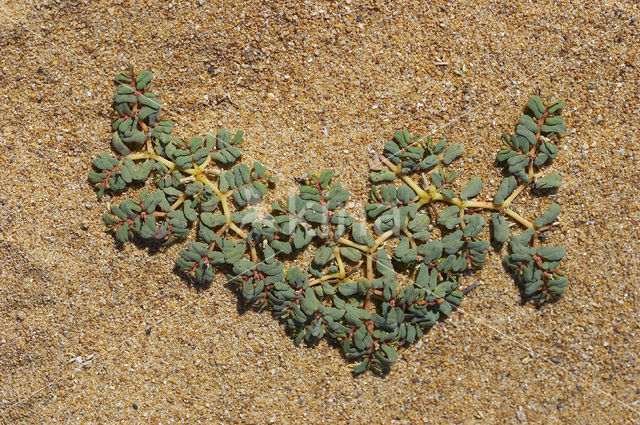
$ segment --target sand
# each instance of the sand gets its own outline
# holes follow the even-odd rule
[[[400,424],[569,423],[573,424],[640,423],[640,247],[639,160],[640,108],[640,27],[637,2],[382,2],[190,2],[68,1],[0,2],[0,184],[0,419],[6,423],[393,423]],[[113,74],[130,63],[155,73],[159,96],[178,125],[177,136],[186,137],[221,127],[246,130],[245,161],[259,160],[271,167],[281,181],[270,200],[278,200],[293,192],[303,169],[335,168],[353,196],[348,209],[361,218],[368,187],[367,158],[402,127],[466,144],[466,155],[456,166],[463,180],[479,175],[486,182],[485,194],[493,194],[501,179],[493,163],[502,132],[512,129],[527,98],[538,93],[566,100],[568,132],[561,145],[561,155],[549,170],[562,174],[565,185],[551,198],[563,206],[559,228],[549,234],[551,242],[567,247],[566,271],[573,283],[562,301],[538,310],[525,304],[495,252],[481,271],[465,280],[465,284],[481,283],[448,320],[437,325],[420,343],[401,351],[401,357],[389,375],[352,377],[351,366],[335,348],[323,342],[316,347],[295,346],[281,324],[265,312],[239,310],[236,296],[221,283],[199,292],[172,270],[178,246],[154,253],[129,244],[119,248],[98,217],[104,209],[86,179],[92,157],[109,147]],[[524,197],[517,208],[531,218],[552,200]]]

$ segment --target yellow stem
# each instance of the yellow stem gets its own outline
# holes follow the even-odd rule
[[[245,239],[247,238],[247,234],[239,228],[236,224],[231,221],[229,215],[227,218],[228,220],[229,228],[235,232],[240,238]]]
[[[499,210],[505,208],[501,205],[498,205],[492,202],[476,201],[465,201],[462,203],[462,207],[467,208],[479,208],[490,209]]]
[[[385,164],[388,168],[399,176],[407,185],[413,189],[416,194],[422,198],[428,197],[430,195],[417,185],[409,176],[400,174],[401,166],[396,166],[392,163],[385,157],[383,155],[379,155],[380,161]]]
[[[352,247],[364,252],[368,252],[369,251],[369,247],[368,246],[356,243],[344,237],[338,238],[338,242],[344,245]]]
[[[428,198],[429,196],[430,195],[421,188],[408,176],[404,175],[400,175],[400,177],[408,186],[412,188],[417,195],[421,198]]]
[[[208,155],[204,162],[199,166],[197,167],[203,172],[210,163],[212,159],[211,160],[211,155]]]
[[[418,209],[427,204],[431,201],[430,200],[429,198],[421,198],[418,202],[417,207]]]
[[[309,286],[313,286],[321,283],[328,280],[335,279],[342,279],[340,272],[335,273],[323,276],[320,278],[315,279],[311,280],[308,284]]]
[[[136,153],[131,153],[126,156],[126,158],[128,158],[132,160],[145,159],[151,158],[151,154],[150,154],[147,152],[134,152]]]
[[[414,240],[412,235],[408,230],[406,227],[402,229],[405,234],[409,239],[410,245],[412,249],[417,249],[417,245]]]
[[[523,225],[528,228],[534,228],[534,227],[533,223],[521,216],[516,212],[510,209],[505,209],[504,211],[505,213],[513,218]]]
[[[438,193],[438,197],[433,199],[440,200],[442,200],[448,203],[458,206],[459,208],[463,208],[463,201],[456,197],[457,198],[448,198],[442,194]]]
[[[336,260],[338,264],[340,278],[343,279],[345,276],[345,270],[343,262],[341,256],[340,251],[338,247],[334,247],[333,252],[336,258]]]
[[[152,145],[151,140],[151,138],[148,138],[146,142],[146,148],[147,152],[151,154],[155,154],[155,152]],[[143,125],[146,127],[147,126],[143,124],[145,123],[140,123]]]
[[[167,160],[164,158],[156,154],[153,154],[152,157],[156,161],[161,163],[171,170],[178,168],[176,164],[171,161]]]
[[[370,249],[370,254],[366,256],[367,260],[366,264],[367,278],[370,282],[374,279],[373,266],[373,255],[379,246],[386,240],[394,234],[393,230],[389,230],[376,239],[374,245]],[[370,304],[372,293],[373,288],[369,288],[369,290],[367,291],[363,305],[364,310],[368,311]],[[368,330],[371,332],[371,329]]]
[[[533,223],[529,221],[516,212],[508,208],[507,209],[506,201],[503,205],[498,205],[492,202],[476,201],[465,201],[461,203],[461,208],[481,208],[502,211],[507,215],[513,218],[517,221],[524,226],[528,228],[533,228]]]
[[[204,162],[200,165],[196,166],[195,168],[191,168],[183,169],[182,171],[192,175],[196,175],[200,174],[204,172],[211,161],[211,156],[207,156],[207,157]]]
[[[174,210],[183,203],[186,198],[186,196],[184,195],[180,195],[174,204],[171,205],[171,210]]]
[[[464,207],[460,207],[459,213],[459,217],[461,221],[460,225],[463,231],[465,229],[466,225],[464,218]]]
[[[374,253],[381,244],[394,234],[393,230],[388,230],[388,231],[384,233],[379,237],[376,239],[374,244],[370,249],[370,253]]]
[[[521,182],[519,185],[509,197],[505,200],[501,206],[505,208],[509,207],[513,201],[524,189],[527,185],[527,183],[525,183]]]
[[[529,164],[528,171],[528,176],[531,178],[533,176],[534,172],[534,163],[533,159],[532,159]],[[535,147],[531,149],[533,150]]]
[[[367,278],[369,282],[373,281],[374,277],[373,268],[373,255],[367,255],[367,260],[366,264],[367,270]],[[373,289],[371,286],[367,291],[363,305],[363,310],[368,311],[370,307],[370,302],[372,294]]]
[[[223,205],[223,210],[225,210],[225,215],[229,218],[228,209],[228,205],[226,205],[226,196],[219,189],[217,185],[212,182],[203,174],[196,174],[196,181],[199,181],[206,185],[210,187],[215,194],[219,197]]]
[[[163,164],[171,170],[180,169],[176,164],[158,155],[153,152],[139,152],[135,153],[131,153],[125,157],[134,160],[143,159],[147,159],[151,158]]]

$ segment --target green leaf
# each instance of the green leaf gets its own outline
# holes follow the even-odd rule
[[[224,255],[225,261],[228,264],[234,264],[240,260],[244,255],[246,248],[246,244],[243,242],[239,242],[235,243],[227,240],[223,240],[221,248]]]
[[[154,109],[160,109],[161,106],[157,99],[155,99],[155,95],[150,92],[148,92],[143,95],[138,96],[137,100],[139,104],[147,106]]]
[[[531,133],[535,134],[538,132],[539,128],[538,126],[530,116],[526,115],[521,115],[519,119],[519,122],[527,128]]]
[[[481,179],[477,177],[473,177],[469,182],[466,187],[462,190],[460,194],[460,198],[464,199],[468,199],[477,196],[481,192],[483,185]]]
[[[403,184],[398,187],[397,192],[397,199],[408,205],[413,199],[416,195],[414,191],[406,185],[404,184]]]
[[[492,236],[495,241],[501,244],[507,241],[509,237],[510,232],[508,224],[502,214],[498,213],[491,214],[491,222],[493,231]]]
[[[536,281],[528,282],[525,286],[525,293],[528,297],[529,296],[539,291],[542,286],[543,286],[544,282],[542,280],[538,280]]]
[[[354,262],[361,261],[359,260],[363,257],[361,253],[358,249],[350,247],[344,247],[340,248],[340,254],[346,258]]]
[[[358,285],[356,281],[352,281],[352,282],[341,283],[337,288],[339,293],[344,296],[348,297],[353,295],[357,293],[358,291]]]
[[[553,202],[547,209],[542,216],[537,218],[534,222],[534,227],[538,228],[551,223],[557,218],[561,210],[559,205]]]
[[[344,190],[339,183],[335,183],[337,184],[332,185],[328,192],[326,196],[327,202],[326,206],[329,210],[333,210],[340,206],[349,199],[350,195],[348,191]]]
[[[528,100],[526,104],[529,109],[533,112],[536,117],[536,118],[540,119],[542,116],[544,112],[545,108],[542,101],[539,96],[534,96],[532,99]]]
[[[559,115],[557,116],[553,116],[549,117],[545,120],[545,124],[550,125],[555,125],[564,124],[564,116]]]
[[[443,180],[443,179],[440,173],[436,172],[434,172],[429,175],[431,179],[431,180],[436,187],[436,188],[440,188],[442,184]]]
[[[449,146],[446,151],[443,157],[442,162],[447,165],[448,165],[460,156],[464,151],[464,145],[456,143]]]
[[[359,374],[367,370],[368,370],[369,366],[370,359],[369,358],[365,358],[364,360],[354,367],[353,372],[355,374]]]
[[[508,169],[509,173],[514,174],[518,173],[518,172],[523,170],[528,165],[531,160],[531,158],[525,155],[518,155],[507,159],[507,163],[509,167]]]
[[[566,130],[566,126],[563,124],[559,124],[555,125],[543,125],[542,128],[542,132],[547,133],[552,133],[563,134]]]
[[[215,227],[223,225],[227,222],[227,217],[223,215],[215,214],[208,212],[202,212],[200,216],[201,223],[208,227]]]
[[[437,156],[438,155],[428,155],[424,160],[419,163],[419,168],[422,170],[426,170],[435,166],[439,164],[439,160]],[[395,178],[395,173],[394,176]]]
[[[509,176],[502,181],[496,194],[494,198],[493,202],[498,205],[502,205],[509,196],[511,195],[518,185],[515,177]]]
[[[266,173],[267,169],[268,168],[261,163],[257,161],[254,161],[253,167],[254,169],[253,178],[256,179],[260,178]]]
[[[370,247],[374,245],[375,242],[373,238],[368,232],[366,228],[363,224],[358,222],[354,222],[351,229],[353,238],[356,243],[365,245]]]
[[[551,174],[543,177],[535,182],[535,187],[538,189],[546,189],[553,188],[561,186],[562,182],[562,178],[556,174]]]
[[[129,238],[129,231],[130,227],[128,223],[123,223],[116,228],[115,236],[118,241],[122,242],[126,242]]]
[[[409,238],[405,236],[398,245],[395,251],[393,256],[394,260],[399,261],[405,263],[409,263],[416,260],[417,253],[417,249],[411,249],[410,245]]]
[[[547,282],[548,287],[553,287],[562,288],[566,287],[569,283],[568,279],[563,276],[558,279],[554,279]]]
[[[553,143],[549,141],[544,141],[540,146],[540,152],[547,155],[548,157],[553,159],[557,157],[559,152],[557,146]]]
[[[389,182],[395,180],[396,176],[394,172],[382,170],[383,171],[375,171],[371,172],[369,176],[371,181],[374,183]]]
[[[331,260],[333,256],[333,252],[332,247],[324,246],[319,248],[316,252],[313,262],[318,266],[323,266],[327,264]]]
[[[136,89],[138,90],[142,90],[146,88],[153,78],[153,76],[151,72],[144,70],[142,70],[136,77],[135,82],[136,80]]]
[[[411,136],[409,132],[405,129],[404,130],[395,132],[394,135],[394,140],[399,143],[400,146],[404,148],[411,144]]]
[[[515,151],[511,149],[503,149],[498,152],[497,157],[498,162],[502,162],[506,161],[510,158],[515,156],[519,154]]]
[[[376,268],[377,272],[384,276],[388,276],[392,277],[396,275],[392,264],[386,252],[383,248],[379,248],[376,252]]]
[[[565,106],[563,102],[561,101],[559,101],[549,106],[548,111],[549,114],[552,114],[559,110],[564,108]]]
[[[542,152],[539,152],[536,157],[534,161],[534,163],[537,167],[541,167],[549,158],[550,157],[546,154]]]
[[[385,367],[389,367],[398,359],[398,355],[395,349],[391,346],[386,344],[382,344],[379,351],[374,352],[374,355],[379,362]]]
[[[293,242],[296,249],[300,249],[309,244],[315,235],[315,232],[312,230],[307,230],[302,227],[298,227],[294,233]]]
[[[283,253],[286,255],[291,254],[292,250],[292,249],[291,245],[285,242],[281,241],[273,240],[270,244],[272,248],[278,252],[276,253]]]
[[[534,233],[534,229],[529,228],[520,234],[512,236],[509,242],[511,250],[515,251],[519,248],[525,247],[529,244]]]
[[[419,254],[424,256],[423,263],[428,264],[438,259],[442,256],[443,246],[441,240],[434,240],[423,245],[419,246],[418,251]]]
[[[323,171],[322,171],[318,178],[318,182],[323,189],[326,189],[329,185],[335,174],[333,170],[325,170]]]
[[[516,128],[516,133],[520,136],[525,137],[523,138],[527,140],[520,139],[521,148],[525,153],[529,150],[529,146],[534,146],[537,142],[536,134],[533,132],[526,126],[520,123]]]
[[[91,172],[88,176],[90,182],[94,184],[100,183],[106,178],[107,174],[106,173],[102,173]]]
[[[563,259],[566,254],[565,248],[561,246],[555,247],[538,247],[536,253],[547,260],[552,261],[557,261]]]
[[[450,230],[456,227],[462,221],[459,216],[460,210],[458,206],[454,205],[448,207],[439,214],[438,219],[438,224],[443,226]]]
[[[460,229],[448,235],[442,239],[443,248],[446,253],[451,254],[457,253],[462,247],[464,245],[464,241],[462,239],[463,233]]]
[[[479,214],[473,214],[469,216],[465,216],[467,223],[464,230],[463,237],[474,237],[478,235],[482,230],[486,222],[483,217]]]
[[[122,141],[118,133],[114,132],[112,136],[112,145],[115,150],[120,154],[123,155],[128,155],[131,151]]]
[[[443,300],[441,304],[439,304],[439,312],[447,316],[452,312],[452,306],[448,301],[444,300]]]
[[[135,95],[131,94],[122,94],[116,93],[114,96],[114,102],[117,103],[136,103],[137,99]]]
[[[119,164],[119,160],[105,152],[103,152],[93,160],[93,164],[97,169],[102,170],[112,170]]]
[[[456,196],[455,192],[449,189],[442,189],[440,193],[449,199],[454,199]]]

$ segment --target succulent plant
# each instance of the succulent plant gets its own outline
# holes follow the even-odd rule
[[[399,130],[376,157],[370,173],[371,199],[366,208],[368,223],[357,222],[344,208],[350,195],[330,169],[301,178],[298,193],[276,203],[266,215],[253,208],[276,182],[264,165],[255,161],[251,167],[241,162],[243,133],[223,130],[182,140],[173,135],[174,122],[161,117],[161,106],[153,92],[150,72],[130,70],[116,74],[115,110],[118,116],[112,125],[112,146],[116,154],[102,153],[92,162],[96,170],[88,175],[100,198],[107,192],[118,194],[130,186],[145,187],[136,196],[109,205],[103,219],[120,243],[135,239],[166,245],[184,241],[193,229],[196,238],[181,250],[175,264],[199,285],[210,285],[218,272],[239,292],[246,303],[268,309],[285,323],[297,343],[314,343],[325,337],[335,340],[349,359],[356,360],[355,374],[370,369],[385,371],[398,359],[397,348],[418,341],[431,326],[453,312],[462,301],[461,277],[484,264],[492,244],[481,236],[488,223],[479,210],[493,210],[489,219],[494,246],[508,243],[509,252],[504,258],[505,265],[513,270],[525,294],[539,305],[558,297],[569,282],[558,266],[565,254],[564,247],[542,246],[540,234],[551,227],[561,211],[556,203],[532,221],[512,209],[513,201],[527,188],[540,192],[560,186],[561,178],[554,174],[544,175],[541,169],[558,155],[557,142],[565,130],[561,103],[532,97],[512,136],[503,135],[505,148],[499,151],[497,159],[505,167],[505,176],[491,202],[478,200],[484,184],[474,176],[458,194],[452,185],[458,174],[449,167],[464,151],[463,145]],[[312,262],[304,269],[284,265],[307,249],[315,249]],[[511,235],[509,220],[525,229],[522,233]],[[438,214],[433,205],[438,203],[446,205]]]

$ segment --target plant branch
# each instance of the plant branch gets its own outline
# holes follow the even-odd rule
[[[343,279],[345,276],[345,269],[341,256],[340,251],[338,247],[334,247],[333,252],[336,258],[336,260],[338,264],[340,278]]]
[[[339,237],[338,242],[344,245],[355,248],[363,252],[367,252],[369,251],[369,247],[368,246],[356,243],[344,237]]]
[[[400,167],[396,166],[392,163],[385,157],[383,155],[379,155],[379,160],[384,164],[392,171],[398,175],[407,185],[413,189],[416,194],[422,198],[428,198],[430,195],[421,188],[408,176],[400,173]]]
[[[534,228],[534,227],[533,223],[529,221],[520,215],[516,212],[510,209],[505,209],[504,212],[508,215],[513,218],[517,221],[524,226],[528,228]]]

